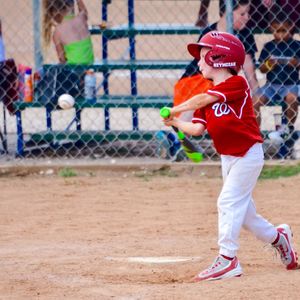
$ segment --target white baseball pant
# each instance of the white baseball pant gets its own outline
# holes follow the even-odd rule
[[[239,237],[242,226],[253,233],[257,238],[267,243],[272,243],[277,236],[277,231],[275,227],[261,216],[257,214],[252,195],[252,193],[264,163],[264,156],[262,144],[256,142],[248,151],[244,157],[238,157],[226,155],[221,155],[222,169],[222,173],[224,184],[218,199],[218,219],[219,235],[218,242],[220,249],[220,254],[230,257],[235,257],[239,246]]]

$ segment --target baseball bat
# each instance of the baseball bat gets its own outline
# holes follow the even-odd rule
[[[173,130],[177,133],[178,138],[185,153],[190,160],[197,163],[201,162],[203,159],[203,155],[198,147],[193,144],[185,135],[185,134],[176,127],[172,125]],[[160,111],[160,116],[165,119],[169,117],[170,115],[170,108],[168,107],[163,107]]]

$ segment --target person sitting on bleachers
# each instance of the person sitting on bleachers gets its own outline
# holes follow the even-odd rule
[[[75,9],[74,0],[43,0],[43,32],[44,46],[45,50],[49,46],[52,36],[59,61],[62,64],[77,66],[84,65],[90,65],[94,63],[94,55],[91,37],[88,27],[88,13],[83,0],[76,0],[79,12],[76,16],[74,13]],[[76,99],[84,96],[84,73],[80,67],[70,68],[66,67],[58,69],[51,68],[41,72],[41,79],[35,89],[35,97],[40,103],[47,104],[54,106],[57,104],[57,98],[64,93],[70,94]]]
[[[259,68],[261,72],[266,74],[266,84],[257,91],[254,99],[254,104],[257,115],[258,122],[260,125],[260,106],[267,105],[279,104],[283,106],[284,114],[286,118],[287,124],[278,129],[277,135],[282,137],[282,141],[287,140],[291,147],[289,139],[294,134],[294,126],[298,112],[298,87],[300,59],[300,41],[293,39],[293,24],[288,16],[283,13],[278,13],[270,23],[270,29],[273,33],[274,39],[268,42],[264,45],[259,58],[260,67]],[[288,149],[283,156],[288,156],[293,149]]]
[[[92,64],[94,61],[94,53],[90,34],[88,28],[88,13],[85,5],[82,0],[77,0],[78,9],[79,13],[75,16],[74,11],[74,0],[43,0],[43,7],[44,12],[43,23],[43,35],[45,46],[49,46],[52,33],[52,28],[54,25],[53,40],[60,63],[77,64]]]

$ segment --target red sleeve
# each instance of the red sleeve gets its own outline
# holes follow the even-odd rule
[[[206,127],[207,122],[206,119],[204,109],[197,109],[194,113],[192,120],[193,123],[200,123],[204,125]]]
[[[245,93],[249,91],[249,86],[246,80],[241,76],[232,76],[232,77],[208,90],[207,94],[215,96],[217,96],[221,101],[226,102],[230,102],[239,100],[245,98]]]

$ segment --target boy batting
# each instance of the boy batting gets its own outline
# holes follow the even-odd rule
[[[170,109],[170,117],[163,120],[165,125],[175,127],[187,134],[198,136],[207,130],[213,141],[216,149],[221,156],[222,172],[224,183],[217,202],[218,208],[218,237],[219,253],[211,266],[194,277],[196,281],[213,280],[233,277],[242,275],[242,269],[236,254],[239,248],[239,235],[242,227],[250,231],[260,240],[271,245],[279,252],[282,262],[289,271],[298,267],[297,256],[292,244],[292,234],[289,225],[283,224],[276,227],[261,216],[257,214],[253,199],[252,193],[264,163],[264,155],[262,145],[262,140],[254,112],[249,86],[244,77],[238,75],[245,61],[245,52],[243,44],[233,35],[223,32],[212,31],[204,35],[197,44],[188,44],[188,52],[199,61],[198,66],[204,77],[212,80],[214,85],[204,94],[197,95],[185,102]],[[188,122],[178,119],[174,115],[186,111],[194,111],[192,122]]]

